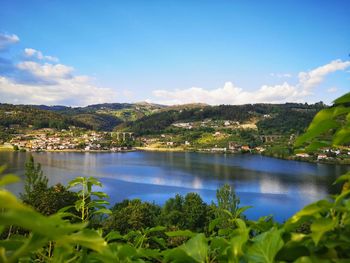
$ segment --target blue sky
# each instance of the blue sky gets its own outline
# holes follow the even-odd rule
[[[346,0],[324,1],[223,1],[190,0],[176,1],[101,1],[36,0],[30,1],[0,0],[0,102],[82,105],[104,102],[127,102],[146,101],[170,104],[201,102],[212,104],[238,104],[260,102],[284,102],[288,101],[311,102],[323,101],[329,103],[337,97],[350,90],[350,30],[350,2]]]

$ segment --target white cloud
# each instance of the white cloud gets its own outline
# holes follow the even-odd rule
[[[291,78],[292,76],[292,74],[288,73],[270,73],[271,78],[272,77],[283,78]]]
[[[169,105],[174,104],[193,103],[200,102],[213,105],[222,104],[237,104],[260,103],[277,103],[286,102],[290,100],[297,101],[301,99],[305,94],[296,87],[290,85],[286,82],[280,85],[270,86],[265,85],[253,92],[245,91],[241,88],[237,87],[231,82],[226,82],[223,88],[219,88],[210,90],[206,90],[202,88],[194,87],[188,89],[171,91],[163,90],[157,90],[153,92],[154,97],[162,99],[158,102]]]
[[[42,52],[31,48],[25,48],[24,51],[25,56],[30,58],[32,57],[41,60],[45,60],[53,62],[57,62],[59,61],[57,57],[49,56],[45,55],[44,56]]]
[[[308,72],[300,72],[298,76],[299,76],[299,81],[302,86],[307,89],[309,89],[313,88],[319,84],[324,80],[325,76],[333,72],[341,70],[344,70],[350,66],[350,61],[335,60],[327,64],[312,70]]]
[[[326,92],[330,93],[334,93],[338,91],[339,90],[335,87],[332,87],[326,90],[328,91]]]
[[[75,106],[79,106],[107,102],[114,102],[116,98],[116,94],[113,90],[106,88],[99,88],[89,82],[89,78],[85,76],[77,76],[70,79],[61,79],[54,85],[46,85],[24,84],[17,83],[8,78],[0,76],[0,95],[2,102],[21,104],[44,104],[53,105],[62,104]]]
[[[304,102],[306,97],[312,95],[312,89],[322,82],[327,75],[333,72],[346,69],[346,68],[350,67],[350,61],[335,60],[330,63],[307,72],[303,72],[299,73],[299,82],[293,85],[286,82],[279,85],[264,85],[257,89],[252,91],[248,91],[236,86],[230,82],[226,82],[223,88],[220,88],[208,90],[198,87],[194,87],[186,89],[178,89],[173,91],[165,90],[158,90],[152,91],[155,99],[151,101],[170,105],[173,104],[194,103],[198,102],[207,103],[212,105],[225,104],[236,104],[259,103],[274,103],[297,102]]]
[[[25,61],[17,64],[17,68],[21,70],[29,73],[37,77],[47,79],[51,79],[53,80],[63,78],[70,78],[74,69],[71,67],[61,64],[51,64],[47,63],[41,64],[36,62],[30,61]]]
[[[0,72],[0,94],[1,102],[21,104],[44,104],[55,105],[60,104],[76,106],[82,106],[92,104],[108,102],[115,102],[117,93],[109,88],[102,88],[95,85],[92,79],[88,76],[74,74],[74,68],[63,64],[55,64],[58,60],[57,58],[43,55],[43,53],[35,49],[29,48],[25,48],[24,53],[27,58],[34,58],[38,61],[20,61],[14,66],[8,69],[7,75],[4,71]],[[0,49],[5,48],[9,45],[18,42],[19,38],[15,35],[0,35]],[[11,65],[16,64],[11,61]]]
[[[18,42],[19,42],[19,38],[18,36],[14,34],[10,35],[6,34],[0,34],[0,50],[5,49],[9,46]]]

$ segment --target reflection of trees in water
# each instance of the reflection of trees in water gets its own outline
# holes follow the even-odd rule
[[[35,153],[34,156],[36,161],[42,164],[46,174],[52,182],[65,182],[75,176],[82,175],[94,175],[114,178],[137,183],[145,183],[157,185],[166,185],[199,189],[213,189],[227,182],[236,187],[237,191],[243,191],[248,190],[252,192],[271,193],[283,193],[297,191],[304,195],[318,193],[331,194],[336,193],[339,187],[332,185],[337,176],[349,170],[349,166],[329,165],[286,161],[264,157],[226,155],[218,154],[169,153],[134,152],[132,153],[102,153]],[[0,163],[9,163],[9,171],[18,174],[23,174],[24,164],[27,154],[23,153],[0,153]]]

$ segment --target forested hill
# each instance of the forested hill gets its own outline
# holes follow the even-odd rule
[[[25,128],[29,126],[33,126],[33,128],[50,128],[63,129],[67,128],[72,125],[79,127],[87,128],[91,128],[90,126],[84,123],[69,117],[47,110],[43,110],[33,106],[23,105],[0,104],[0,127],[6,127],[17,126],[23,128]]]
[[[259,130],[265,134],[272,134],[299,133],[304,131],[318,111],[326,107],[322,102],[314,104],[301,104],[297,103],[275,104],[259,104],[208,106],[203,107],[179,110],[172,110],[164,111],[144,117],[136,121],[123,124],[120,127],[134,132],[140,135],[147,134],[160,133],[174,123],[179,122],[189,122],[202,121],[207,119],[218,120],[229,120],[242,123],[255,122]]]
[[[35,128],[42,128],[46,127],[57,128],[66,128],[71,125],[97,130],[108,131],[115,129],[122,129],[132,131],[140,135],[145,134],[156,134],[161,132],[176,122],[185,122],[202,121],[207,119],[218,120],[227,120],[236,121],[241,123],[254,122],[260,130],[267,134],[302,132],[311,121],[313,117],[317,112],[325,107],[324,103],[308,104],[289,103],[283,104],[262,104],[230,105],[210,106],[203,104],[193,104],[172,106],[168,106],[146,103],[108,103],[104,104],[98,104],[85,107],[49,106],[43,105],[22,105],[0,104],[0,126],[7,127],[12,124],[16,124],[25,127],[31,125]]]

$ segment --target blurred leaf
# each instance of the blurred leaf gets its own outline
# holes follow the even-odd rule
[[[332,218],[322,218],[315,220],[311,225],[311,232],[312,230],[311,236],[316,245],[317,246],[320,240],[325,233],[331,230],[333,230],[337,223],[336,221],[331,219]]]
[[[253,239],[253,244],[248,248],[246,256],[250,262],[273,263],[276,255],[281,248],[283,247],[284,243],[281,237],[281,230],[275,229],[271,229],[270,231],[263,233],[259,235]]]
[[[336,179],[336,180],[333,184],[341,183],[342,182],[346,181],[350,181],[350,172],[345,173],[347,174],[342,175]]]
[[[184,244],[172,250],[168,253],[167,253],[165,258],[168,263],[168,261],[175,262],[205,262],[207,255],[208,251],[208,247],[206,239],[204,235],[205,234],[197,234],[189,240]]]
[[[119,232],[115,231],[112,231],[108,233],[105,237],[106,241],[109,242],[113,240],[123,240],[124,238]]]
[[[20,181],[19,177],[18,177],[14,175],[5,175],[0,178],[0,187],[10,184],[16,183]],[[1,175],[1,170],[0,173]]]
[[[112,214],[112,211],[109,209],[105,208],[101,208],[101,209],[94,211],[93,214]]]
[[[100,191],[94,191],[96,192],[91,192],[91,195],[98,196],[96,197],[103,198],[109,198],[108,194],[105,193]]]
[[[63,237],[58,240],[57,243],[59,245],[63,245],[68,243],[73,244],[78,244],[85,247],[95,251],[102,252],[103,252],[106,247],[107,247],[107,242],[94,230],[88,229],[84,229],[80,231]]]
[[[347,93],[344,95],[336,99],[334,102],[335,105],[350,103],[350,92],[348,93]]]
[[[194,233],[189,230],[181,230],[177,231],[165,232],[166,235],[170,237],[182,236],[187,237],[192,237],[196,234]]]

